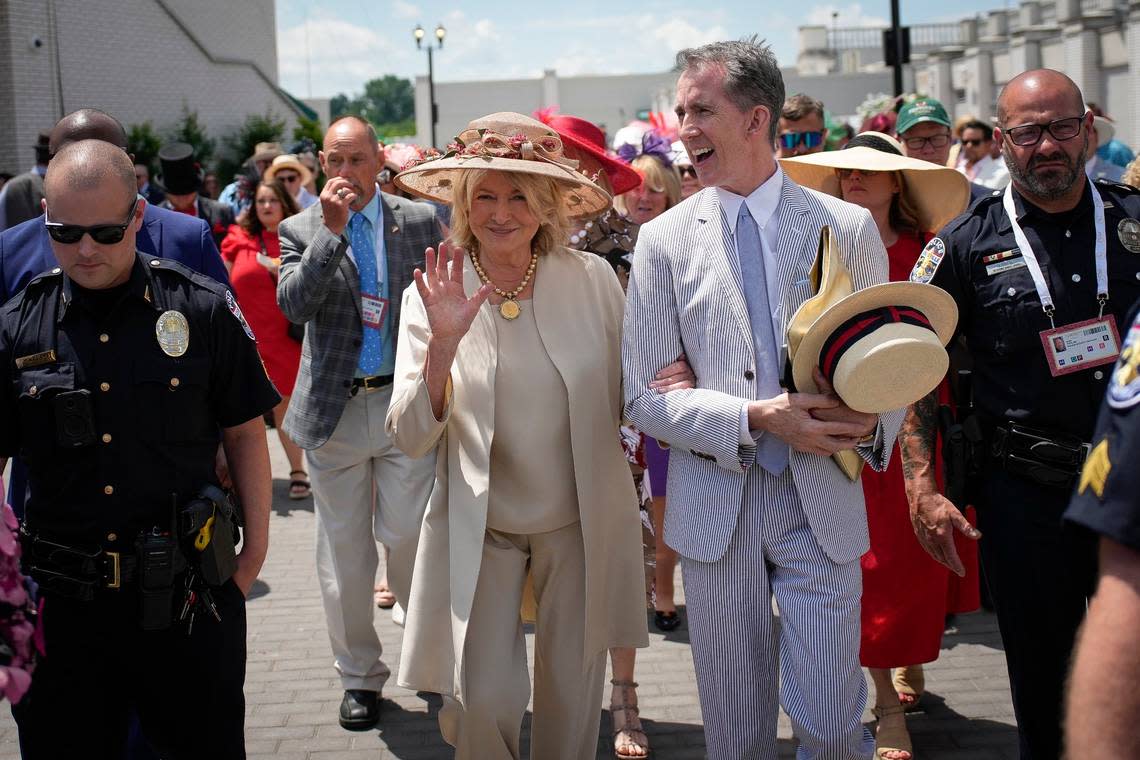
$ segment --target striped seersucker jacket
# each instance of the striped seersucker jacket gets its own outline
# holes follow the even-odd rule
[[[740,446],[740,415],[742,404],[757,397],[753,340],[731,228],[722,211],[715,188],[702,191],[641,228],[633,260],[623,339],[626,416],[641,430],[671,445],[665,540],[686,558],[708,562],[719,560],[730,542],[745,493],[745,481],[755,456],[755,445]],[[808,277],[823,224],[832,226],[857,290],[887,281],[887,255],[872,216],[862,208],[802,187],[783,177],[775,274],[782,299],[779,307],[784,323],[812,293]],[[850,481],[829,458],[792,450],[789,464],[806,517],[819,544],[832,561],[852,562],[869,548],[862,484]],[[658,369],[674,361],[684,351],[698,380],[696,389],[660,394],[648,387]],[[885,469],[902,420],[902,409],[881,415],[876,446],[858,449],[874,469]]]
[[[347,236],[335,236],[324,226],[321,204],[316,204],[281,223],[279,230],[281,258],[277,295],[278,304],[289,320],[306,325],[299,376],[282,427],[302,449],[316,449],[325,443],[335,430],[350,394],[350,384],[358,363],[363,334],[359,274],[353,261],[347,256]],[[382,193],[381,198],[389,283],[390,317],[394,344],[398,330],[402,293],[413,280],[413,269],[423,266],[426,247],[438,245],[441,234],[432,206]]]

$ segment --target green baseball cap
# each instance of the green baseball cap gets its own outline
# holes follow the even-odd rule
[[[901,135],[916,125],[923,122],[933,122],[948,127],[952,126],[950,119],[944,107],[938,100],[930,98],[920,98],[907,103],[900,109],[896,124],[896,133]]]

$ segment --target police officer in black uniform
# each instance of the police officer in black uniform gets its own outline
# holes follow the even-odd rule
[[[1066,743],[1071,756],[1107,758],[1140,757],[1140,691],[1135,687],[1140,678],[1140,309],[1136,309],[1101,410],[1090,454],[1085,463],[1076,493],[1065,518],[1099,536],[1099,584],[1081,634],[1071,678],[1066,720]]]
[[[45,650],[29,692],[15,710],[24,758],[122,757],[130,710],[136,711],[149,743],[165,758],[244,758],[245,596],[266,556],[271,483],[262,415],[280,400],[261,365],[252,333],[228,289],[171,261],[137,253],[134,245],[145,202],[136,198],[132,161],[119,147],[88,139],[66,146],[56,155],[46,175],[46,220],[60,267],[37,277],[0,312],[0,457],[21,456],[29,468],[30,494],[22,527],[25,568],[40,585]],[[219,442],[224,444],[230,473],[244,512],[243,544],[235,558],[233,524],[238,518],[220,486],[215,464]]]
[[[1126,186],[1088,181],[1084,168],[1092,120],[1077,86],[1061,72],[1040,69],[1017,76],[999,97],[1000,140],[1013,185],[979,201],[930,242],[917,263],[911,280],[939,285],[954,297],[959,309],[958,332],[973,363],[973,399],[976,410],[975,485],[982,558],[1005,649],[1023,760],[1053,760],[1061,754],[1061,710],[1063,686],[1075,635],[1094,585],[1096,565],[1095,544],[1086,536],[1062,529],[1062,516],[1089,448],[1096,416],[1120,343],[1118,329],[1140,292],[1140,193]],[[928,398],[910,409],[900,437],[915,533],[934,558],[961,574],[961,564],[952,543],[954,529],[976,539],[979,535],[937,491],[931,464],[938,409]]]

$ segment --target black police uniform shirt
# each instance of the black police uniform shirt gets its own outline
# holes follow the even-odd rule
[[[178,264],[139,253],[127,283],[109,291],[89,291],[76,285],[58,268],[39,276],[0,310],[0,456],[19,455],[28,466],[30,494],[25,515],[30,532],[47,539],[102,543],[133,542],[138,531],[171,526],[175,505],[192,497],[207,483],[217,484],[215,461],[222,428],[240,425],[272,409],[280,400],[260,361],[254,337],[233,297],[225,287]],[[183,355],[171,356],[160,345],[155,327],[169,311],[180,312],[188,324],[188,344]],[[84,406],[90,408],[90,430],[83,420]],[[60,396],[86,390],[87,403],[76,395]]]
[[[1112,374],[1104,403],[1101,408],[1093,438],[1093,447],[1086,461],[1073,499],[1066,514],[1066,519],[1140,552],[1140,308],[1133,310],[1130,326],[1125,326],[1124,347]]]
[[[1053,432],[1068,433],[1089,441],[1112,366],[1104,365],[1053,378],[1039,334],[1051,327],[1003,206],[1002,192],[995,192],[952,221],[925,247],[911,275],[911,281],[931,283],[946,290],[956,301],[959,312],[957,335],[964,338],[973,363],[972,395],[985,427],[1009,420]],[[1013,192],[1018,218],[1045,275],[1055,306],[1054,323],[1058,327],[1098,317],[1093,189],[1087,182],[1084,195],[1075,208],[1063,214],[1046,213]],[[1104,314],[1113,314],[1123,341],[1127,314],[1140,294],[1140,192],[1128,186],[1098,181],[1094,187],[1104,200],[1109,295]]]

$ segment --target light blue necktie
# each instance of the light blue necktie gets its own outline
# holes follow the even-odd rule
[[[779,348],[774,335],[765,269],[765,261],[762,238],[745,201],[741,205],[736,225],[735,239],[739,258],[743,290],[748,310],[755,348],[757,393],[759,398],[773,398],[781,393],[779,378]],[[773,435],[764,433],[758,441],[756,460],[767,472],[778,475],[786,468],[788,461],[788,444]]]
[[[350,241],[359,275],[361,293],[378,296],[378,273],[372,226],[368,219],[362,213],[355,213],[349,223]],[[380,329],[362,323],[363,338],[359,361],[359,368],[365,377],[376,374],[382,364],[383,338]]]

